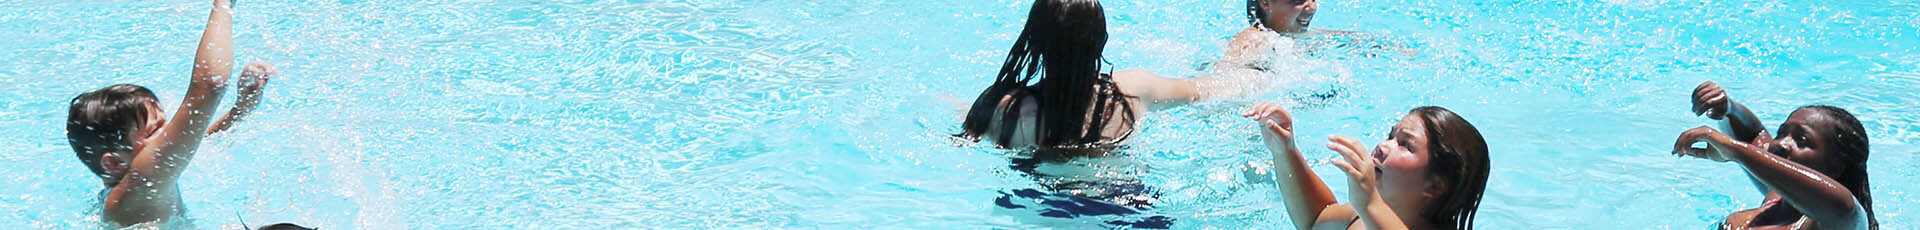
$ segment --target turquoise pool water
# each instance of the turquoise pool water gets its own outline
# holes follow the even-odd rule
[[[181,181],[193,227],[234,230],[243,216],[249,223],[293,222],[326,229],[807,228],[1100,228],[1104,218],[1058,219],[995,206],[996,197],[1037,186],[1033,178],[1011,169],[1007,151],[955,144],[959,115],[939,94],[970,98],[988,83],[1026,14],[1030,1],[347,1],[242,1],[234,18],[239,61],[269,61],[282,69],[253,119],[205,144]],[[1257,100],[1291,103],[1304,143],[1341,133],[1373,141],[1404,111],[1418,105],[1446,105],[1479,126],[1490,143],[1493,169],[1477,226],[1488,229],[1609,229],[1618,223],[1648,229],[1698,229],[1761,200],[1734,165],[1668,156],[1666,149],[1681,130],[1710,123],[1689,113],[1686,95],[1701,80],[1719,81],[1773,126],[1799,105],[1822,103],[1849,108],[1871,129],[1873,196],[1883,229],[1917,229],[1915,212],[1920,127],[1920,6],[1914,1],[1433,1],[1323,0],[1314,27],[1366,33],[1365,39],[1319,38],[1281,43],[1308,44],[1343,42],[1407,47],[1411,54],[1345,47],[1294,48],[1274,61],[1304,68],[1276,73],[1268,94],[1213,101],[1150,116],[1130,147],[1114,158],[1085,160],[1097,170],[1131,176],[1160,195],[1145,215],[1169,217],[1175,229],[1270,229],[1288,226],[1252,125],[1231,114]],[[68,98],[116,82],[150,86],[167,102],[178,102],[208,5],[205,1],[25,1],[0,1],[0,108],[0,219],[3,229],[78,229],[98,226],[94,181],[61,137]],[[1108,60],[1121,68],[1144,69],[1171,76],[1194,76],[1221,53],[1225,39],[1246,26],[1239,1],[1108,1]],[[1312,147],[1305,154],[1344,201],[1346,187],[1335,168],[1321,163],[1335,154]],[[1309,96],[1326,91],[1342,92],[1326,100]]]

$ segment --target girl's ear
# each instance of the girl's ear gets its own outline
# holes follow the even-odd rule
[[[1445,184],[1443,180],[1438,177],[1431,177],[1428,182],[1429,182],[1427,187],[1421,191],[1421,197],[1427,200],[1436,200],[1441,198],[1440,196],[1447,191],[1449,185]]]

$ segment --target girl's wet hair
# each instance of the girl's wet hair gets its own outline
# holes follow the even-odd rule
[[[1869,221],[1869,229],[1878,229],[1877,219],[1874,215],[1866,163],[1870,155],[1868,137],[1862,124],[1849,112],[1841,108],[1825,105],[1812,105],[1799,108],[1794,113],[1811,112],[1825,118],[1814,124],[1808,124],[1823,129],[1822,133],[1831,135],[1829,141],[1832,145],[1824,157],[1839,160],[1843,168],[1820,172],[1837,180],[1851,192],[1865,212]]]
[[[1260,20],[1266,17],[1264,10],[1259,3],[1260,0],[1246,0],[1246,11],[1248,18],[1249,23],[1253,26],[1262,26]]]
[[[1487,155],[1487,146],[1483,138],[1474,126],[1458,115],[1442,107],[1428,106],[1413,109],[1410,114],[1421,117],[1426,128],[1426,135],[1429,139],[1429,172],[1445,184],[1446,191],[1442,194],[1422,212],[1426,219],[1433,222],[1431,226],[1452,229],[1472,229],[1472,223],[1479,203],[1483,193],[1489,172],[1489,161]]]
[[[67,123],[67,137],[78,158],[97,175],[105,176],[106,172],[99,162],[102,155],[108,153],[125,154],[132,151],[133,132],[146,125],[149,110],[146,107],[148,103],[156,103],[157,99],[151,91],[144,87],[128,84],[118,84],[81,94],[70,101],[69,119]]]
[[[1000,99],[1005,96],[1018,96],[1029,91],[1039,100],[1041,144],[1049,147],[1085,144],[1099,141],[1109,115],[1116,110],[1105,103],[1096,103],[1123,96],[1115,88],[1109,77],[1101,73],[1102,53],[1108,37],[1102,5],[1095,0],[1039,0],[1034,3],[1024,28],[1009,51],[1006,59],[993,84],[976,99],[963,123],[963,137],[976,138],[987,133],[995,115],[1004,116],[1002,120],[1013,121],[1019,117],[1017,112],[996,114]],[[1007,108],[1021,108],[1026,100],[1016,100]],[[1121,109],[1125,116],[1131,117],[1130,109]],[[1012,128],[1012,121],[1002,127]]]

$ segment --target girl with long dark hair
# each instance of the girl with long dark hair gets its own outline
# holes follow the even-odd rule
[[[993,84],[984,90],[970,106],[962,126],[964,130],[959,136],[974,140],[990,140],[999,147],[1014,149],[1095,150],[1113,147],[1133,134],[1137,120],[1148,111],[1180,106],[1205,97],[1198,86],[1205,80],[1166,78],[1146,71],[1134,70],[1103,73],[1102,55],[1107,36],[1103,9],[1096,0],[1041,0],[1035,2],[1023,31],[1017,38]]]

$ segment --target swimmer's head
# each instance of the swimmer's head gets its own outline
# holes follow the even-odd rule
[[[1445,229],[1471,229],[1471,224],[1484,189],[1489,171],[1486,144],[1476,128],[1458,115],[1444,108],[1428,106],[1414,109],[1400,119],[1386,141],[1378,143],[1373,153],[1379,175],[1377,181],[1380,195],[1396,213],[1404,218],[1421,217],[1429,227]]]
[[[1799,108],[1777,129],[1779,133],[1766,147],[1767,151],[1813,169],[1838,181],[1851,192],[1866,212],[1871,228],[1877,229],[1877,219],[1873,218],[1866,163],[1869,155],[1868,138],[1863,125],[1850,113],[1837,107],[1822,105],[1813,105]]]
[[[1249,22],[1257,26],[1263,26],[1271,30],[1290,33],[1297,32],[1304,32],[1309,26],[1318,7],[1317,0],[1247,0],[1247,11]]]
[[[1085,132],[1081,129],[1100,130],[1102,124],[1087,124],[1087,120],[1103,122],[1102,115],[1095,115],[1097,119],[1086,119],[1088,106],[1096,95],[1093,86],[1103,80],[1100,73],[1104,46],[1108,38],[1102,5],[1097,0],[1039,0],[1034,3],[1022,32],[1016,39],[993,85],[976,99],[963,125],[965,131],[961,136],[978,137],[986,133],[1001,99],[1011,90],[1029,85],[1038,75],[1038,95],[1044,127],[1042,144],[1054,145],[1086,139],[1087,133],[1098,136],[1098,132]]]
[[[251,228],[251,230],[319,230],[316,228],[309,228],[293,224],[287,223],[278,223],[280,224],[275,224],[263,226],[258,228]]]
[[[76,156],[109,186],[114,186],[124,174],[140,142],[157,132],[166,123],[163,113],[152,91],[140,86],[127,84],[118,84],[79,95],[71,101],[66,134]]]

